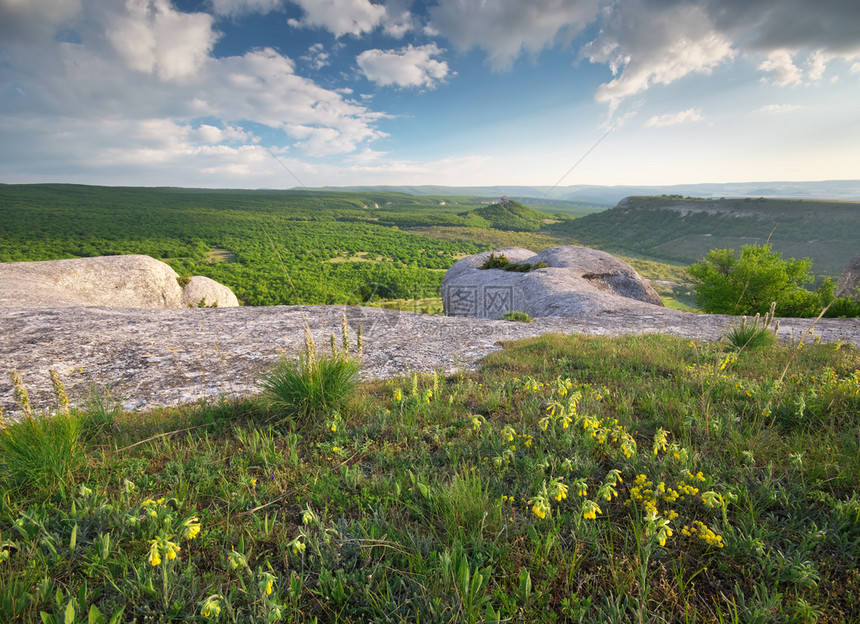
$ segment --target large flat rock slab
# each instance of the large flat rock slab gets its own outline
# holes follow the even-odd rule
[[[89,307],[40,308],[0,307],[0,406],[8,413],[17,413],[8,372],[14,369],[20,371],[37,409],[54,409],[48,370],[57,369],[68,388],[73,404],[91,384],[112,387],[122,397],[125,409],[135,410],[255,394],[258,375],[283,355],[292,356],[303,346],[305,321],[318,341],[321,333],[339,335],[341,316],[345,311],[354,339],[359,324],[363,326],[365,341],[362,375],[366,378],[384,378],[437,370],[448,373],[475,367],[484,356],[502,347],[499,342],[549,333],[607,335],[662,333],[700,339],[719,339],[735,319],[727,316],[689,314],[650,305],[647,313],[626,311],[575,318],[548,317],[525,323],[429,315],[372,308],[337,306],[277,306],[200,309],[144,309]],[[842,341],[860,347],[860,319],[825,319],[816,324],[815,335],[828,342]],[[780,336],[798,338],[812,324],[812,319],[781,319]]]

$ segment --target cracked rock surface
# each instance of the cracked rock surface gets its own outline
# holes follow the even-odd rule
[[[198,309],[146,309],[91,307],[0,307],[0,408],[14,416],[18,411],[8,373],[14,369],[20,371],[36,410],[54,410],[48,369],[57,369],[75,405],[90,385],[109,386],[120,395],[126,409],[135,410],[255,394],[258,375],[282,356],[292,357],[303,347],[306,321],[319,347],[321,334],[326,348],[332,332],[339,342],[341,316],[346,313],[354,343],[359,324],[363,327],[364,347],[362,374],[365,379],[397,377],[414,371],[451,373],[474,368],[484,356],[500,348],[503,341],[550,333],[602,335],[661,333],[717,341],[736,318],[727,316],[690,314],[650,305],[645,308],[567,317],[544,317],[528,323],[436,316],[411,312],[347,306],[287,306]],[[860,347],[860,319],[823,319],[815,327],[815,335],[826,342],[842,341]],[[797,340],[811,325],[814,319],[781,319],[780,338]]]

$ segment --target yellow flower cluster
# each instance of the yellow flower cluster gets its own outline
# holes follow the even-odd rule
[[[551,507],[545,495],[541,494],[536,497],[530,502],[532,505],[532,511],[539,519],[545,519],[551,512]]]
[[[716,533],[701,521],[696,520],[691,524],[681,529],[681,533],[685,536],[690,537],[698,537],[704,541],[710,546],[721,548],[724,546],[721,536]]]
[[[259,587],[261,592],[267,595],[271,595],[273,591],[273,588],[275,577],[270,573],[267,572],[262,574],[260,578]]]
[[[524,388],[528,391],[535,393],[539,392],[543,389],[544,385],[543,383],[537,381],[531,377],[530,377],[525,380]]]
[[[168,560],[173,560],[178,558],[181,549],[179,545],[165,537],[159,536],[150,541],[150,547],[149,554],[147,558],[148,562],[153,566],[159,566],[162,562],[162,553],[166,556]]]
[[[182,538],[184,539],[191,540],[197,537],[201,530],[201,526],[197,517],[196,516],[192,516],[183,522],[183,529]]]
[[[554,498],[559,502],[566,498],[569,487],[559,481],[558,481],[553,485],[554,489]]]
[[[596,519],[597,514],[602,514],[600,507],[594,501],[584,500],[582,508],[583,518],[592,520]]]

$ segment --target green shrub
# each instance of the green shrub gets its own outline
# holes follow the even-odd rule
[[[781,259],[781,254],[772,250],[770,245],[744,245],[738,258],[732,249],[715,249],[710,251],[703,260],[688,267],[688,271],[693,280],[696,300],[700,308],[707,313],[746,315],[766,313],[771,303],[776,301],[776,312],[783,316],[808,317],[817,315],[832,298],[833,284],[827,279],[815,293],[807,290],[802,286],[813,281],[811,273],[812,264],[810,260]]]
[[[823,316],[827,318],[853,318],[860,317],[860,300],[854,300],[848,297],[835,298]]]
[[[529,323],[533,322],[533,318],[527,313],[520,311],[510,311],[501,317],[501,320],[525,322]]]
[[[514,272],[528,272],[535,269],[544,268],[548,265],[541,261],[533,264],[527,263],[513,263],[508,260],[504,254],[499,254],[497,257],[493,251],[481,266],[480,269],[484,270],[489,269],[499,269]]]
[[[304,353],[295,361],[284,359],[279,362],[271,372],[263,376],[260,385],[270,405],[284,412],[287,419],[303,421],[314,415],[338,409],[354,390],[357,384],[357,374],[360,368],[359,362],[341,354],[326,354],[316,357],[309,357]]]

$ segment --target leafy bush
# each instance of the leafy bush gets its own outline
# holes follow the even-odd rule
[[[825,318],[853,318],[860,317],[860,300],[855,300],[848,297],[842,297],[834,299],[825,313]]]
[[[533,322],[533,318],[527,313],[520,311],[510,311],[501,317],[501,320],[525,322],[529,323]]]
[[[776,302],[776,312],[783,316],[808,317],[817,315],[833,298],[833,283],[826,279],[816,292],[806,290],[802,285],[812,282],[813,277],[810,273],[812,266],[811,260],[782,259],[780,253],[773,251],[769,245],[755,245],[744,245],[738,258],[732,249],[715,249],[710,251],[703,260],[688,267],[688,271],[694,283],[694,291],[697,303],[704,312],[709,313],[743,315],[766,314],[772,302]]]

